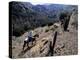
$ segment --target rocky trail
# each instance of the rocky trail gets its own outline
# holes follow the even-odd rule
[[[45,33],[44,31],[39,33],[39,38],[36,39],[37,43],[36,41],[36,45],[35,42],[32,46],[30,42],[29,44],[29,48],[27,48],[27,44],[24,51],[22,49],[24,40],[27,34],[27,32],[20,37],[15,38],[15,40],[13,40],[13,41],[12,45],[13,43],[12,48],[12,54],[13,58],[24,58],[28,57],[26,58],[34,57],[38,57],[42,56],[43,57],[50,56],[49,53],[49,48],[50,50],[49,45],[50,44],[49,41],[52,41],[53,43],[54,33],[56,31],[49,30],[49,31]],[[71,27],[68,33],[68,31],[64,32],[59,33],[61,32],[60,31],[58,32],[57,39],[55,45],[54,49],[53,47],[54,51],[54,55],[53,53],[54,56],[67,55],[72,55],[77,54],[78,51],[77,50],[78,46],[77,48],[78,44],[76,43],[78,43],[77,34],[78,36],[77,31],[77,30],[72,28],[71,30]],[[36,30],[40,31],[40,28],[39,28]],[[43,29],[45,29],[44,27]]]

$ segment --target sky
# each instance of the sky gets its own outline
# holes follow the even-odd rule
[[[58,4],[56,3],[61,4],[76,4],[74,3],[79,1],[77,0],[72,0],[74,1],[70,0],[26,0],[26,2],[31,2],[33,5],[40,4],[53,3],[55,3]]]
[[[49,3],[53,3],[53,0],[28,0],[26,1],[30,2],[35,5],[38,4],[42,4]]]

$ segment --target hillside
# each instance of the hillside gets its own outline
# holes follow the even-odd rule
[[[10,17],[11,15],[12,21],[12,46],[10,46],[12,49],[12,58],[24,58],[28,57],[26,58],[35,57],[41,57],[54,56],[71,55],[76,55],[78,52],[78,7],[75,5],[68,5],[52,4],[36,5],[32,5],[32,4],[28,2],[24,3],[26,2],[10,2],[11,13]],[[34,40],[32,45],[32,41],[28,43],[29,47],[28,47],[26,43],[24,50],[23,49],[24,41],[26,37],[27,39],[28,33],[31,29],[33,32],[33,37],[37,34],[40,36],[36,38],[35,37],[35,42]]]
[[[35,42],[32,46],[31,43],[29,44],[30,48],[26,48],[28,47],[26,46],[23,52],[23,48],[22,50],[24,39],[27,37],[25,37],[27,34],[27,32],[22,35],[23,36],[17,37],[13,40],[12,47],[12,54],[13,58],[24,58],[28,57],[26,58],[35,57],[39,57],[43,56],[41,57],[52,56],[48,54],[51,54],[49,52],[49,41],[53,41],[54,36],[54,32],[56,31],[50,30],[47,32],[44,31],[48,28],[48,29],[50,29],[46,26],[42,28],[38,28],[33,31],[38,31],[34,33],[40,32],[39,33],[39,38],[36,39],[37,41],[36,45]],[[78,37],[77,39],[78,34],[76,33],[78,33],[76,29],[75,28],[71,28],[69,32],[62,32],[61,28],[59,27],[57,38],[56,43],[54,49],[54,55],[53,56],[69,55],[73,55],[77,54],[78,50],[78,43],[77,45],[78,41]],[[49,27],[52,28],[53,28],[53,24],[52,26]],[[47,40],[48,42],[46,42]]]
[[[73,9],[77,9],[77,6],[71,5],[67,5],[53,4],[39,5],[32,5],[31,3],[27,2],[28,3],[22,2],[11,2],[10,4],[11,12],[12,24],[13,36],[20,36],[24,33],[29,30],[34,29],[38,27],[41,27],[45,26],[49,24],[54,24],[54,23],[59,21],[60,19],[59,18],[61,13],[63,12],[69,14],[67,13],[71,14],[73,10]]]

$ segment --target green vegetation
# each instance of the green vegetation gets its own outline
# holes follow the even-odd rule
[[[26,31],[37,28],[38,27],[43,27],[47,25],[50,26],[54,24],[54,23],[59,21],[60,20],[64,19],[65,18],[67,13],[61,13],[62,11],[67,12],[63,10],[66,8],[63,9],[63,7],[59,7],[60,5],[52,5],[48,6],[44,5],[46,6],[42,5],[37,5],[35,6],[29,3],[19,2],[11,2],[9,6],[10,9],[11,7],[11,11],[12,10],[10,14],[12,19],[12,25],[13,35],[16,36],[20,36],[21,35]],[[72,7],[73,6],[70,7],[68,6],[66,7],[71,9]],[[55,6],[56,6],[60,8],[55,8]],[[68,10],[66,11],[70,12],[72,11]],[[60,15],[60,19],[59,17]],[[46,31],[48,31],[47,29]]]
[[[46,29],[45,32],[48,32],[49,30],[50,29]]]
[[[15,36],[19,36],[23,34],[25,32],[23,28],[15,28],[13,31],[13,35]]]
[[[53,23],[48,23],[48,27],[49,26],[53,25]]]
[[[49,29],[53,31],[56,29],[54,28]]]

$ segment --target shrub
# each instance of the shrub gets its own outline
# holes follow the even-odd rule
[[[47,25],[45,24],[40,25],[43,27]]]
[[[53,23],[48,23],[48,27],[49,26],[53,25]]]
[[[13,29],[13,36],[18,36],[16,37],[20,36],[25,32],[23,28],[17,28]]]
[[[29,28],[26,26],[24,26],[24,30],[27,31]]]
[[[46,29],[45,32],[48,32],[49,30],[50,29]]]
[[[56,29],[54,28],[49,29],[53,31]]]
[[[61,19],[65,19],[66,16],[67,18],[67,13],[66,12],[62,12],[61,14],[60,12],[60,18],[59,16],[60,21]]]

